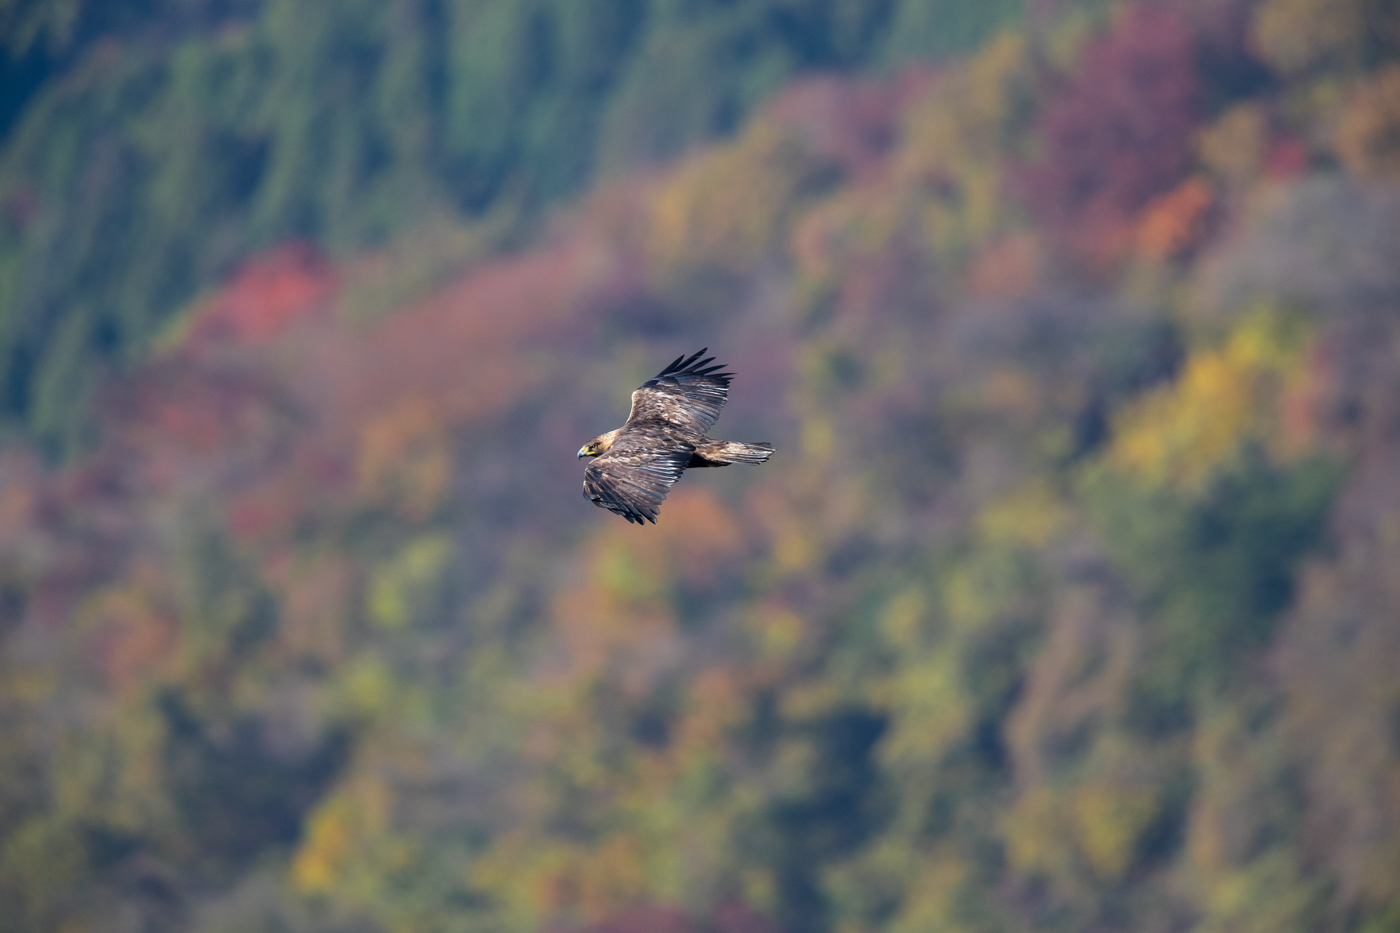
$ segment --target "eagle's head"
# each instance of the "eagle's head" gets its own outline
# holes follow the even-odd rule
[[[615,429],[592,439],[579,449],[577,456],[581,458],[598,456],[608,451],[612,445],[620,429]]]

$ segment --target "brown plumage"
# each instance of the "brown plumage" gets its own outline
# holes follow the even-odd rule
[[[706,348],[688,357],[683,355],[632,393],[631,413],[622,427],[595,437],[580,449],[577,456],[595,458],[585,471],[583,491],[586,498],[634,523],[655,522],[659,508],[670,488],[686,468],[727,466],[731,463],[763,463],[775,450],[767,443],[749,444],[711,439],[705,436],[718,418],[725,403],[732,374],[723,371],[723,365],[709,366],[714,357],[700,359]]]

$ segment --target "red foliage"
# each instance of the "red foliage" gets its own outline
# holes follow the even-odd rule
[[[84,650],[89,666],[98,673],[113,692],[119,693],[139,683],[143,677],[157,670],[175,649],[179,628],[175,615],[146,605],[127,592],[107,595],[92,613],[98,617],[88,622],[94,628],[84,640]]]
[[[1201,88],[1196,66],[1196,40],[1190,27],[1177,12],[1160,5],[1140,3],[1128,7],[1109,33],[1090,42],[1066,89],[1042,113],[1036,130],[1042,146],[1042,158],[1023,173],[1028,204],[1046,227],[1049,241],[1062,244],[1075,257],[1099,269],[1119,257],[1131,241],[1137,213],[1153,199],[1178,185],[1190,167],[1192,134],[1199,121]]]
[[[373,453],[407,472],[370,486],[422,486],[409,450],[367,451],[387,435],[380,427],[416,417],[387,436],[438,438],[500,412],[551,375],[538,361],[547,334],[567,341],[577,311],[594,293],[615,293],[620,270],[609,253],[573,239],[560,247],[494,263],[468,274],[427,299],[368,329],[344,328],[331,313],[341,272],[310,248],[297,244],[280,247],[252,261],[222,290],[196,309],[191,334],[178,349],[110,389],[103,406],[105,449],[97,458],[133,492],[162,497],[181,487],[204,490],[224,502],[231,530],[244,541],[278,538],[371,495],[356,485],[356,464]],[[533,351],[536,365],[522,364]]]
[[[1311,164],[1311,157],[1305,145],[1296,139],[1286,137],[1274,141],[1265,158],[1265,173],[1271,178],[1287,180],[1299,177],[1307,171]]]
[[[811,79],[800,83],[780,95],[765,111],[765,117],[777,124],[795,129],[814,153],[837,162],[851,178],[858,179],[874,174],[883,167],[882,160],[894,139],[896,123],[911,102],[932,80],[932,72],[926,69],[912,69],[893,82],[859,82],[829,77]]]
[[[245,343],[263,343],[285,330],[290,323],[323,307],[336,290],[337,277],[331,264],[307,243],[293,243],[278,247],[248,261],[236,274],[231,282],[203,307],[197,310],[192,340],[198,342],[221,339]]]

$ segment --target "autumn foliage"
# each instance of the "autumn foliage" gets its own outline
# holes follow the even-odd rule
[[[1044,109],[1035,130],[1043,153],[1028,169],[1024,181],[1028,200],[1042,223],[1062,233],[1069,251],[1098,268],[1115,260],[1131,245],[1131,232],[1139,211],[1183,180],[1192,158],[1192,138],[1201,118],[1204,92],[1196,63],[1197,42],[1189,21],[1172,5],[1143,2],[1124,6],[1107,34],[1089,40],[1073,73],[1066,77],[1066,87]]]
[[[37,930],[713,933],[1095,930],[1388,931],[1400,910],[1397,583],[1400,216],[1386,145],[1394,62],[1283,54],[1305,2],[1270,0],[1225,11],[1248,26],[1239,69],[1272,68],[1268,82],[1233,84],[1200,57],[1220,10],[1208,3],[1145,2],[1045,15],[961,60],[877,78],[827,75],[785,88],[724,141],[643,173],[615,175],[524,240],[496,240],[495,219],[427,223],[418,238],[333,257],[303,242],[276,246],[236,266],[129,369],[106,377],[92,451],[61,466],[12,441],[0,453],[0,928]],[[652,528],[626,526],[579,496],[578,443],[619,421],[630,390],[678,353],[707,344],[737,373],[723,433],[777,444],[765,468],[687,473]],[[1309,110],[1327,92],[1341,110]]]

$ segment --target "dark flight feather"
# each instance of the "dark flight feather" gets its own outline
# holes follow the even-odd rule
[[[723,365],[707,366],[714,357],[700,359],[706,351],[702,349],[688,358],[680,357],[656,376],[642,384],[632,395],[632,406],[625,429],[649,421],[661,422],[678,428],[686,435],[703,436],[716,422],[726,401],[732,373],[723,372]]]
[[[620,437],[611,450],[595,459],[585,471],[584,493],[589,499],[634,523],[655,522],[660,506],[670,488],[683,472],[695,449],[693,445],[678,443],[669,449],[659,449],[644,443],[624,443]],[[643,441],[642,437],[628,441]]]

